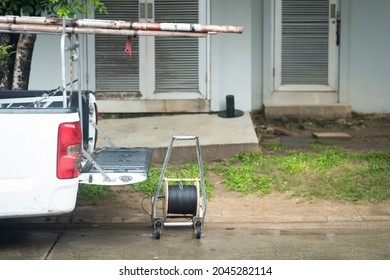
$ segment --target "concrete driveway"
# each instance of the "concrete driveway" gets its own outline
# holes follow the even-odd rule
[[[47,259],[70,260],[180,260],[188,259],[201,260],[355,260],[390,260],[390,233],[387,228],[379,224],[369,229],[355,223],[353,228],[345,229],[347,226],[331,227],[313,223],[287,224],[285,229],[268,228],[264,225],[258,224],[246,224],[226,227],[213,223],[206,225],[204,233],[200,239],[194,238],[192,228],[164,228],[160,240],[153,239],[152,230],[150,224],[34,224],[6,223],[2,222],[0,233],[0,260],[40,260]]]

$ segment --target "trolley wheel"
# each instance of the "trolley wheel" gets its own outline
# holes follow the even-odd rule
[[[160,239],[161,233],[161,227],[162,227],[160,222],[158,222],[155,224],[154,233],[155,237],[157,240]]]
[[[195,223],[195,233],[196,239],[200,239],[201,237],[202,230],[201,225],[201,221],[200,223],[199,221]]]

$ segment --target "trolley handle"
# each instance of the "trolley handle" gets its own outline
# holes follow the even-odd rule
[[[195,140],[199,137],[197,136],[173,136],[173,138],[172,136],[173,140]]]

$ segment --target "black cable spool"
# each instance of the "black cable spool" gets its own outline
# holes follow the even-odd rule
[[[168,185],[168,214],[187,214],[196,215],[197,209],[198,199],[196,186],[192,185]]]

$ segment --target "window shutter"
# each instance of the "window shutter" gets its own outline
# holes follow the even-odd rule
[[[126,41],[126,37],[122,36],[95,35],[96,75],[96,91],[110,91],[139,92],[139,49],[138,38],[132,38],[132,55],[131,59],[124,51]],[[138,21],[138,0],[110,0],[104,2],[108,10],[108,14],[95,14],[95,19],[134,21]]]
[[[155,70],[156,92],[195,92],[199,91],[199,52],[198,39],[194,38],[173,38],[155,37]],[[199,21],[198,8],[198,0],[179,1],[167,0],[155,0],[155,22],[162,22],[189,23],[196,23]]]
[[[328,85],[328,71],[329,63],[328,59],[329,45],[329,0],[282,0],[282,29],[281,72],[281,85],[295,84]]]

